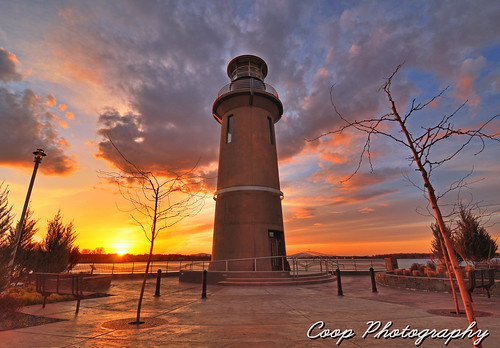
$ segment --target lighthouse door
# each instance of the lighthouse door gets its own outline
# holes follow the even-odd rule
[[[271,250],[271,255],[273,258],[271,259],[272,269],[274,271],[279,271],[283,270],[284,264],[283,266],[284,258],[278,256],[286,256],[284,239],[284,235],[283,231],[268,230]]]

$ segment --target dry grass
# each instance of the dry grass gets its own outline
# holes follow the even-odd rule
[[[32,315],[18,312],[21,307],[30,305],[43,304],[43,296],[36,292],[34,285],[24,285],[10,288],[0,295],[0,331],[16,329],[45,324],[61,321],[62,319],[51,318]],[[71,295],[66,295],[52,294],[47,297],[46,303],[50,303],[68,301],[73,301],[76,299]],[[104,294],[96,294],[91,297],[108,296]]]

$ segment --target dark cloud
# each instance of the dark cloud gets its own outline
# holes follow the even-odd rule
[[[88,17],[75,10],[62,10],[66,30],[57,34],[61,42],[70,43],[66,58],[76,61],[74,65],[87,66],[94,61],[93,70],[101,83],[117,94],[125,97],[131,111],[122,115],[111,108],[100,114],[98,134],[108,134],[115,143],[127,156],[131,156],[144,167],[176,171],[190,169],[197,163],[202,170],[211,172],[210,166],[217,161],[220,126],[211,116],[211,106],[219,88],[229,81],[223,77],[225,71],[221,69],[225,63],[220,50],[224,44],[227,27],[213,20],[213,12],[223,13],[223,6],[216,10],[217,5],[203,4],[193,6],[180,2],[165,4],[128,2],[126,6],[117,6],[110,3],[91,9]],[[113,162],[117,159],[110,145],[104,140],[99,145],[99,156]],[[101,17],[118,18],[133,13],[128,21],[115,21],[112,26],[100,21]],[[75,34],[82,38],[77,45],[71,46],[71,39]]]
[[[196,6],[175,2],[163,7],[153,3],[141,4],[130,2],[125,6],[101,5],[84,12],[77,9],[61,10],[65,29],[58,33],[57,40],[65,45],[66,59],[75,61],[74,66],[93,66],[93,70],[100,82],[116,93],[125,96],[135,116],[133,124],[125,120],[112,125],[100,124],[99,134],[112,132],[114,141],[140,155],[143,164],[168,169],[185,169],[199,160],[202,167],[216,163],[220,128],[211,116],[211,107],[218,90],[230,81],[225,74],[226,64],[236,55],[246,53],[259,54],[270,64],[272,79],[285,86],[282,98],[293,102],[305,88],[303,69],[298,68],[300,64],[290,57],[283,61],[273,52],[284,52],[288,45],[299,45],[291,32],[298,28],[297,21],[306,6],[298,4],[286,5],[282,3],[269,5],[246,3],[245,11],[221,2],[203,3]],[[103,141],[99,149],[99,156],[114,162],[113,155]],[[100,18],[120,18],[130,13],[134,14],[130,21],[114,20],[112,26],[100,21]],[[296,148],[304,141],[300,136],[290,146]],[[130,139],[129,134],[138,131],[141,135]],[[286,156],[298,152],[290,149]],[[81,37],[77,42],[72,38],[76,36]],[[124,145],[128,140],[135,143]]]
[[[58,134],[57,129],[54,123],[57,119],[55,115],[51,114],[46,108],[44,100],[40,99],[38,95],[30,89],[19,92],[13,92],[0,86],[0,161],[1,165],[32,167],[32,152],[38,148],[44,149],[47,155],[40,167],[40,171],[48,175],[67,175],[76,169],[76,162],[64,153],[68,145],[66,140]]]
[[[205,159],[214,157],[212,148],[201,145],[194,154],[193,149],[196,144],[190,145],[193,140],[192,135],[186,134],[178,134],[186,131],[178,129],[176,125],[160,124],[149,124],[147,118],[139,114],[120,114],[115,110],[110,109],[100,115],[99,122],[101,127],[98,132],[105,137],[109,137],[127,158],[141,167],[150,168],[161,171],[176,171],[190,169],[201,159],[200,164],[207,164]],[[99,151],[98,156],[108,159],[115,163],[119,163],[120,157],[107,140],[103,140],[99,145]]]
[[[220,87],[229,82],[224,70],[227,62],[236,55],[248,53],[260,55],[269,65],[267,81],[277,89],[284,104],[284,117],[276,126],[280,161],[298,154],[308,145],[303,138],[313,138],[340,125],[340,120],[334,114],[330,101],[330,87],[335,84],[334,96],[342,113],[349,117],[361,117],[385,111],[387,104],[383,94],[377,92],[383,80],[391,74],[399,63],[405,62],[405,68],[432,74],[438,79],[458,85],[457,97],[474,90],[474,84],[464,84],[467,76],[478,77],[478,69],[462,63],[467,59],[487,65],[481,57],[481,48],[498,42],[500,4],[477,5],[464,2],[426,2],[396,6],[398,2],[366,2],[341,9],[327,2],[236,2],[216,1],[193,4],[184,2],[145,2],[123,1],[119,4],[112,2],[100,3],[90,7],[85,4],[72,4],[72,8],[59,10],[63,23],[54,38],[64,59],[79,67],[92,67],[87,75],[126,100],[134,116],[132,123],[129,114],[113,116],[125,118],[109,124],[101,123],[99,133],[112,132],[114,141],[140,156],[142,164],[173,169],[185,168],[199,160],[202,167],[216,164],[220,127],[211,117],[211,106]],[[404,107],[411,96],[420,93],[419,88],[409,81],[407,73],[403,72],[394,83],[395,96]],[[100,143],[99,155],[112,162],[114,158],[104,143]],[[108,116],[109,110],[101,114],[101,121]],[[73,74],[81,79],[81,68]],[[448,13],[455,13],[460,20],[453,19]]]
[[[377,92],[384,79],[388,77],[398,64],[405,62],[404,69],[432,73],[444,87],[449,84],[459,91],[453,94],[463,100],[468,98],[477,105],[472,86],[478,73],[470,72],[468,60],[484,62],[482,47],[499,43],[500,23],[496,18],[500,13],[499,3],[492,6],[490,2],[483,2],[483,6],[468,2],[425,2],[398,6],[393,2],[363,2],[358,6],[346,9],[338,16],[316,18],[318,22],[316,40],[305,45],[314,47],[321,40],[326,53],[316,69],[314,81],[311,87],[303,91],[295,111],[300,117],[288,119],[282,125],[284,129],[277,128],[282,140],[279,145],[284,146],[283,156],[287,157],[299,151],[304,143],[296,140],[304,137],[311,138],[338,127],[339,119],[335,116],[330,103],[329,89],[333,84],[335,101],[343,115],[349,118],[361,118],[387,111],[387,102],[383,94]],[[420,92],[413,82],[409,82],[405,70],[394,80],[395,97],[403,111],[409,99]],[[464,81],[470,81],[470,85],[463,87]],[[285,109],[290,103],[285,101]]]
[[[19,81],[23,79],[22,74],[17,71],[16,67],[19,63],[19,62],[14,54],[6,50],[2,47],[0,47],[0,81],[6,82],[15,81]]]

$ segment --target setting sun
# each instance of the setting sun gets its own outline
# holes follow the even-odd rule
[[[131,249],[129,244],[124,244],[123,243],[116,245],[116,244],[111,248],[110,249],[114,250],[115,253],[119,255],[124,255],[131,252],[130,248]]]

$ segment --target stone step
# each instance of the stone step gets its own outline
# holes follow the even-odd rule
[[[322,279],[329,278],[331,275],[319,274],[314,274],[312,275],[301,275],[293,278],[293,276],[281,277],[280,278],[276,277],[269,277],[265,278],[257,277],[236,277],[232,276],[225,279],[227,281],[253,282],[258,282],[263,281],[270,282],[291,281],[289,280],[300,281]]]
[[[334,281],[336,277],[329,275],[318,275],[312,276],[302,276],[294,278],[290,277],[285,279],[283,278],[264,278],[266,279],[258,278],[227,278],[226,280],[218,282],[219,285],[244,286],[264,286],[269,285],[273,286],[282,285],[306,285],[317,284]]]
[[[290,271],[257,271],[259,272],[251,271],[235,271],[223,272],[219,271],[220,274],[226,277],[237,278],[290,278]]]

